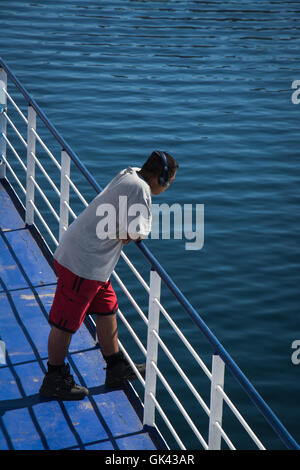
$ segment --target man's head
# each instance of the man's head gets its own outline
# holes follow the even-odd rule
[[[142,175],[148,183],[151,189],[152,195],[158,195],[165,191],[175,179],[176,172],[179,166],[175,159],[166,152],[157,151],[153,151],[151,155],[143,165],[141,171]],[[165,184],[163,185],[164,180]]]

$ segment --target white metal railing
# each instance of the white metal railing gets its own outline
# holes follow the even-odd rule
[[[246,379],[228,354],[212,334],[159,264],[142,243],[140,248],[151,264],[149,285],[123,251],[122,258],[141,284],[149,297],[148,312],[144,312],[117,273],[113,272],[114,278],[147,328],[147,345],[143,344],[124,314],[119,310],[119,318],[146,359],[146,377],[142,378],[123,344],[119,341],[120,347],[135,371],[144,390],[144,425],[155,429],[157,411],[180,449],[185,449],[184,436],[180,435],[171,422],[172,418],[167,415],[158,399],[157,390],[157,379],[165,390],[196,438],[203,449],[220,449],[222,440],[231,450],[236,447],[222,427],[223,406],[225,402],[259,450],[266,448],[224,391],[224,373],[226,364],[235,377],[254,402],[288,448],[299,448],[297,444],[270,410],[256,391]],[[6,175],[5,168],[9,171],[24,196],[25,222],[29,225],[41,223],[49,238],[49,243],[55,248],[69,224],[69,214],[74,218],[78,217],[70,202],[70,189],[85,207],[89,204],[71,178],[71,166],[73,162],[96,191],[100,190],[91,176],[27,92],[6,65],[0,60],[0,118],[0,148],[1,156],[0,175],[3,179]],[[213,347],[211,371],[205,364],[174,320],[168,313],[160,301],[162,278],[169,288],[198,326],[200,332],[206,337]],[[189,354],[195,364],[197,376],[199,368],[206,375],[210,384],[210,401],[209,406],[203,398],[165,343],[159,332],[160,318],[161,313],[168,324],[168,327],[176,334],[185,354]],[[199,406],[207,416],[207,437],[200,433],[198,420],[200,415],[198,411],[193,411],[192,416],[187,412],[178,396],[177,388],[171,386],[168,380],[158,367],[158,353],[160,347],[195,399],[195,406]],[[50,134],[61,146],[60,163],[41,137],[37,129],[37,117],[45,124]],[[7,78],[8,74],[27,102],[27,118],[7,89]],[[54,164],[60,174],[53,182],[48,170],[43,165],[36,148],[37,142],[41,147],[46,157]],[[26,140],[8,113],[8,101],[26,127],[27,135]],[[37,192],[42,198],[55,221],[50,227],[45,215],[37,206],[36,199]],[[50,201],[35,177],[37,168],[49,184],[53,193]],[[25,184],[11,160],[13,156],[25,174]],[[20,153],[15,142],[20,142],[26,151],[26,164]],[[59,211],[54,210],[54,197],[59,200]],[[8,126],[13,133],[12,137],[8,136]]]

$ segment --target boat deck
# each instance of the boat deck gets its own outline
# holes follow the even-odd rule
[[[139,415],[139,408],[132,398],[133,394],[129,386],[123,390],[109,391],[104,387],[105,365],[99,346],[87,325],[83,325],[79,331],[73,336],[68,358],[72,373],[77,382],[89,388],[89,396],[81,401],[67,401],[43,399],[38,392],[46,370],[47,358],[47,341],[50,328],[47,320],[56,286],[56,276],[32,229],[26,227],[9,187],[3,179],[0,188],[0,340],[5,343],[6,355],[5,363],[0,364],[0,450],[45,450],[68,449],[105,450],[150,450],[159,448],[154,435],[144,430]]]

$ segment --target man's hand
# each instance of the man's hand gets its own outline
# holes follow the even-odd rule
[[[131,240],[134,240],[132,241],[137,242],[141,240],[142,238],[140,237],[136,239],[133,239],[129,237],[125,238],[127,239],[120,239],[119,237],[119,240],[121,240],[123,244],[127,245],[128,244],[129,244]]]

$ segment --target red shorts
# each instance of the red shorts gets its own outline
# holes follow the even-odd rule
[[[94,313],[104,315],[110,315],[116,313],[118,306],[117,298],[110,281],[104,282],[82,278],[76,275],[66,268],[61,265],[54,259],[54,265],[58,278],[54,300],[49,315],[49,323],[61,329],[71,333],[75,333],[84,321],[86,315]]]

